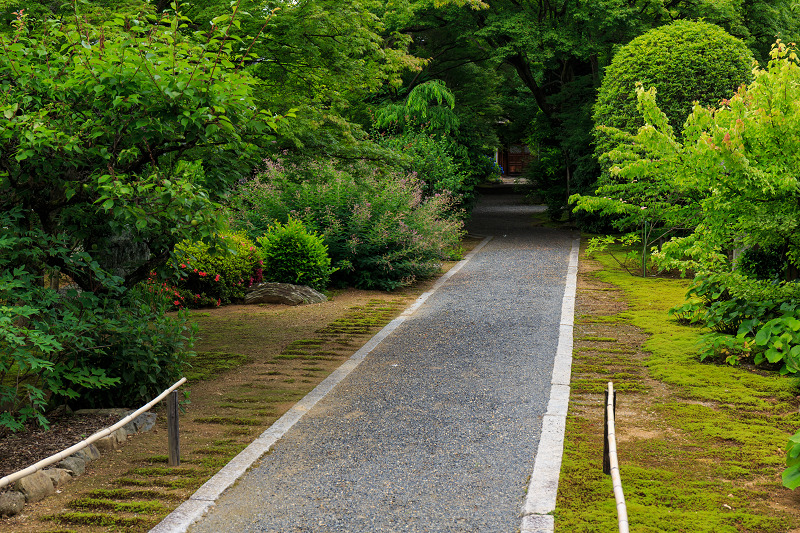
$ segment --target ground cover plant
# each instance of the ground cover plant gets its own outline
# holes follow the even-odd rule
[[[798,495],[780,485],[786,455],[782,445],[800,422],[797,412],[797,380],[748,366],[735,368],[700,362],[696,354],[701,329],[664,318],[669,307],[682,301],[688,283],[680,279],[632,277],[607,254],[598,254],[595,260],[581,258],[578,289],[572,387],[565,446],[556,512],[556,532],[590,532],[615,530],[617,518],[610,478],[602,474],[603,391],[610,380],[618,391],[616,424],[621,474],[633,532],[787,532],[799,528]]]

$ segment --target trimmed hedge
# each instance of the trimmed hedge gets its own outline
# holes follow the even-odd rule
[[[332,272],[330,259],[324,242],[317,234],[307,232],[302,222],[290,217],[286,224],[276,223],[267,230],[266,234],[258,239],[264,263],[264,277],[266,281],[304,285],[320,291],[326,288]]]
[[[642,115],[637,110],[636,83],[641,82],[645,89],[656,86],[658,107],[666,114],[672,127],[679,132],[695,101],[705,106],[718,104],[720,100],[729,98],[739,86],[750,81],[753,57],[744,43],[714,24],[683,20],[651,30],[634,39],[618,51],[605,71],[593,115],[595,125],[611,126],[633,133],[643,125]]]

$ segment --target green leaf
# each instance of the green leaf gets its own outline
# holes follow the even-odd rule
[[[783,486],[793,490],[800,487],[800,466],[796,465],[786,469],[784,471],[782,474],[782,480]]]

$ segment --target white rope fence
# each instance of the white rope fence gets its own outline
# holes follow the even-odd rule
[[[0,489],[28,475],[32,474],[45,467],[58,462],[68,457],[100,439],[107,436],[137,417],[142,413],[147,411],[188,380],[182,378],[146,405],[125,417],[113,425],[105,429],[99,431],[77,444],[58,453],[40,461],[24,469],[4,477],[0,479]]]
[[[613,387],[613,383],[609,381],[607,392],[606,390],[605,421],[605,434],[603,466],[604,473],[611,475],[618,516],[619,530],[620,533],[629,533],[629,527],[627,511],[621,480],[618,461],[615,434],[615,418],[616,394]]]

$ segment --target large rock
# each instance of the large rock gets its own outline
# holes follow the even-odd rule
[[[245,304],[274,303],[292,305],[319,303],[327,301],[327,297],[310,287],[290,284],[269,282],[262,282],[251,287],[245,297]]]
[[[94,444],[89,444],[88,446],[78,451],[73,455],[82,459],[87,463],[101,456],[100,452]]]
[[[120,444],[115,434],[113,433],[94,442],[94,443],[98,449],[101,453],[107,453],[115,450],[119,448]]]
[[[81,458],[73,455],[64,459],[58,463],[59,467],[68,471],[74,477],[80,476],[85,472],[86,462]]]
[[[23,510],[25,503],[25,496],[20,492],[12,490],[6,492],[0,493],[0,517],[5,516],[13,516],[19,513]]]
[[[50,477],[40,470],[32,474],[24,477],[18,480],[15,485],[15,489],[23,494],[26,501],[30,503],[39,501],[55,493],[54,485]]]
[[[156,421],[156,414],[152,412],[144,412],[123,426],[128,434],[132,435],[138,433],[150,431],[153,427]],[[134,412],[135,411],[128,411],[126,416]]]
[[[51,468],[43,471],[51,480],[55,488],[57,489],[72,479],[72,474],[71,476],[70,471],[63,468]]]

